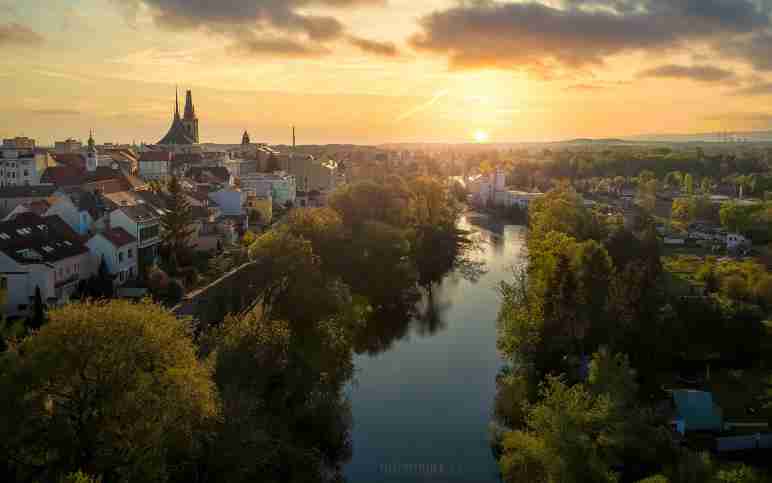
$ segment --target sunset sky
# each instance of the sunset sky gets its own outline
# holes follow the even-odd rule
[[[426,141],[470,142],[484,132],[492,142],[533,141],[646,134],[772,129],[772,0],[545,0],[539,1],[351,0],[0,0],[0,136],[28,135],[45,145],[66,137],[85,138],[92,127],[99,142],[157,142],[170,124],[175,85],[193,90],[203,142],[237,143],[246,128],[255,142],[289,143],[291,124],[297,124],[299,143]]]

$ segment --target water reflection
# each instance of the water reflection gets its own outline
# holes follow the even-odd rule
[[[503,364],[496,349],[496,321],[500,301],[498,290],[500,282],[511,278],[511,267],[521,261],[525,230],[521,227],[503,226],[482,215],[470,214],[458,224],[460,228],[472,231],[477,246],[439,282],[424,288],[417,303],[402,313],[376,314],[363,330],[357,343],[359,355],[355,357],[356,383],[348,387],[353,417],[353,458],[344,471],[350,482],[401,482],[428,481],[485,483],[498,481],[497,467],[490,450],[488,429],[496,391],[496,376]]]

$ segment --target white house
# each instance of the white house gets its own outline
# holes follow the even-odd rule
[[[145,204],[139,204],[134,206],[122,206],[112,211],[109,216],[109,228],[122,228],[137,240],[138,262],[138,268],[142,273],[156,262],[161,241],[160,234],[160,213]]]
[[[514,190],[507,190],[503,191],[497,191],[495,194],[495,198],[494,203],[498,206],[512,207],[517,206],[524,209],[527,209],[532,201],[544,196],[543,193],[537,192],[532,193]]]
[[[734,251],[751,246],[751,241],[742,235],[737,233],[729,233],[726,238],[726,247],[728,251]]]
[[[0,311],[7,316],[28,316],[33,308],[36,293],[39,288],[43,303],[49,306],[57,306],[68,302],[82,280],[89,278],[91,274],[90,256],[87,248],[60,218],[55,216],[43,218],[33,213],[21,213],[12,220],[0,223]]]
[[[208,194],[209,199],[214,202],[222,215],[242,215],[244,211],[243,209],[246,199],[246,193],[243,191],[232,189],[224,189],[218,191],[212,192]]]
[[[93,262],[93,272],[98,272],[100,263],[104,260],[108,273],[114,277],[114,285],[118,287],[135,278],[139,274],[138,263],[138,246],[137,239],[121,227],[114,227],[96,234],[86,243],[92,256]]]

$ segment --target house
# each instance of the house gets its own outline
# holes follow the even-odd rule
[[[146,151],[141,154],[138,163],[140,177],[146,180],[165,180],[172,175],[172,165],[173,153],[166,151]]]
[[[64,153],[55,153],[52,155],[54,160],[57,164],[57,166],[65,166],[73,168],[82,172],[85,172],[86,168],[86,159],[83,155],[76,152],[68,152]]]
[[[27,316],[32,309],[36,293],[39,288],[43,303],[51,306],[57,306],[68,302],[77,289],[79,283],[91,276],[91,263],[89,251],[77,235],[58,216],[42,217],[32,213],[21,213],[12,220],[0,223],[0,306],[2,314],[9,316]]]
[[[270,174],[257,173],[240,177],[241,189],[250,194],[265,197],[270,195],[275,206],[284,206],[288,204],[294,205],[296,200],[297,194],[296,180],[294,176],[281,172],[277,172]]]
[[[727,250],[732,252],[748,248],[752,245],[750,240],[740,234],[736,233],[729,233],[726,237],[726,246]]]
[[[683,436],[686,432],[697,431],[721,431],[723,427],[723,417],[721,408],[714,403],[712,394],[710,392],[688,389],[680,389],[671,391],[672,400],[675,407],[675,416],[672,423]]]
[[[227,167],[221,166],[207,167],[209,166],[196,166],[188,168],[184,176],[190,178],[197,182],[203,182],[224,185],[231,185],[231,174]]]
[[[103,259],[109,274],[114,278],[114,287],[123,286],[127,281],[135,279],[139,274],[138,261],[138,244],[136,238],[121,227],[113,227],[91,237],[86,244],[94,260],[93,272],[97,272]]]
[[[31,185],[36,185],[40,183],[40,179],[42,174],[47,167],[54,164],[53,158],[44,152],[32,149],[0,148],[0,187]]]
[[[7,186],[0,189],[0,216],[4,217],[11,213],[18,205],[34,202],[46,200],[56,192],[56,187],[48,185],[40,185],[36,186]]]
[[[512,207],[516,206],[523,209],[527,209],[533,200],[543,197],[543,193],[537,192],[528,192],[513,190],[505,190],[495,192],[495,198],[494,202],[496,206]]]
[[[161,238],[160,215],[155,209],[144,204],[138,204],[133,206],[121,206],[113,210],[109,216],[107,230],[118,227],[122,228],[137,240],[138,262],[138,267],[140,274],[144,274],[148,268],[154,265],[157,260]]]
[[[243,208],[247,195],[244,191],[229,189],[224,189],[208,193],[208,198],[217,205],[222,215],[243,215]]]

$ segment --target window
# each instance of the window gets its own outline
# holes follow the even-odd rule
[[[26,168],[24,171],[24,176],[27,177],[29,176],[29,172]]]
[[[124,282],[125,276],[125,271],[121,271],[120,273],[119,271],[119,280],[121,283]]]
[[[73,270],[74,273],[79,273],[79,264],[75,264]]]
[[[6,290],[8,285],[8,281],[6,277],[0,277],[0,290]]]
[[[127,254],[128,252],[128,258],[131,259],[133,258],[133,249],[129,248]]]
[[[118,252],[118,262],[121,263],[122,263],[124,258],[123,256],[123,252]]]

